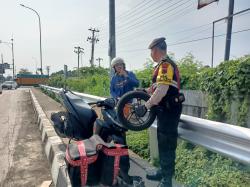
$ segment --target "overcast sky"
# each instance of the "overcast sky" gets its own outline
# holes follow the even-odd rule
[[[14,0],[0,0],[0,40],[7,42],[13,37],[16,69],[18,73],[20,68],[26,68],[33,72],[40,66],[39,45],[39,34],[38,19],[35,13],[20,6],[21,3],[34,9],[40,14],[42,25],[42,39],[43,67],[51,66],[51,73],[62,69],[65,63],[72,69],[77,66],[77,56],[74,52],[74,47],[79,45],[84,48],[85,53],[82,57],[82,66],[89,66],[91,45],[87,41],[87,37],[91,35],[89,28],[97,28],[101,31],[98,34],[99,41],[95,47],[95,59],[99,57],[103,58],[102,66],[108,67],[109,63],[108,50],[108,16],[109,0],[24,0],[20,1]],[[168,50],[174,53],[176,59],[180,59],[190,52],[205,65],[210,65],[211,61],[211,39],[202,40],[188,43],[183,42],[210,37],[212,32],[212,22],[228,15],[228,4],[229,0],[221,0],[217,3],[213,3],[197,11],[197,0],[116,0],[116,34],[117,56],[123,57],[127,64],[128,70],[142,69],[144,63],[151,53],[147,49],[148,44],[156,37],[165,37],[168,45]],[[239,31],[250,29],[250,11],[239,16],[235,16],[233,22],[233,31],[231,47],[231,58],[239,57],[246,54],[250,54],[250,31],[238,32]],[[214,64],[217,65],[224,59],[225,36],[215,38],[215,51]],[[4,62],[12,63],[11,58],[11,50],[9,46],[4,44],[0,44],[0,53],[2,53],[4,58]],[[235,0],[234,13],[250,7],[250,0]],[[226,34],[226,22],[222,21],[215,24],[215,35]],[[12,73],[8,71],[6,75]]]

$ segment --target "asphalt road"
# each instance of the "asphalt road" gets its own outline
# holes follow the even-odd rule
[[[43,182],[52,180],[50,175],[50,171],[47,159],[43,151],[40,132],[36,123],[35,117],[30,97],[29,90],[24,88],[16,90],[3,90],[3,93],[0,97],[0,160],[0,186],[3,187],[27,187],[40,186]]]

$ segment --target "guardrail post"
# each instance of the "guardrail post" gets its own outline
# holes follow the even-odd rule
[[[150,157],[151,161],[153,161],[159,158],[158,142],[157,137],[157,125],[156,127],[155,122],[149,129],[149,141]]]

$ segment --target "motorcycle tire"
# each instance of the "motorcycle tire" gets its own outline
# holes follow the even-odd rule
[[[154,121],[156,117],[156,113],[152,110],[149,110],[148,116],[147,120],[143,121],[143,123],[139,125],[131,122],[132,121],[127,120],[127,119],[124,115],[124,108],[126,104],[127,104],[132,101],[130,100],[136,99],[140,99],[145,101],[146,102],[150,97],[151,96],[142,91],[130,91],[123,95],[118,102],[117,107],[117,114],[119,122],[128,129],[134,131],[141,131],[146,129],[150,127]]]

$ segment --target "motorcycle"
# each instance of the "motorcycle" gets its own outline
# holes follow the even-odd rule
[[[117,116],[116,105],[116,100],[112,98],[108,98],[104,100],[95,102],[90,102],[88,103],[78,96],[72,92],[68,90],[63,90],[59,92],[59,99],[66,111],[51,114],[51,120],[53,121],[53,125],[56,132],[60,137],[72,139],[77,141],[86,140],[90,139],[93,135],[98,135],[104,142],[108,143],[112,143],[119,144],[127,146],[126,139],[126,132],[128,128],[120,123]],[[120,168],[118,178],[122,186],[144,186],[143,180],[139,177],[133,177],[128,175],[129,170],[130,166],[129,159],[129,155],[125,156],[121,156],[120,163]],[[97,114],[93,108],[94,107],[101,108],[102,119],[97,118]],[[141,185],[134,185],[139,184]]]

